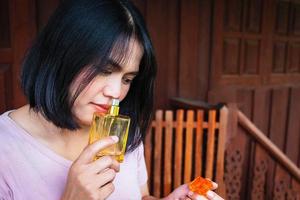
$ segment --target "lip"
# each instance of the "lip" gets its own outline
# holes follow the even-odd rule
[[[111,105],[104,104],[90,103],[93,105],[97,112],[105,113],[109,110],[110,106]]]

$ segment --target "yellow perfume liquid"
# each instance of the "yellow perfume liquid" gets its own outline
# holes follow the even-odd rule
[[[96,155],[95,160],[105,155],[114,156],[117,161],[123,162],[126,148],[129,127],[130,123],[130,119],[128,116],[118,115],[119,106],[118,108],[119,101],[114,99],[112,105],[108,113],[94,113],[93,120],[90,130],[89,137],[89,144],[106,137],[111,136],[116,136],[119,138],[119,142],[101,151]]]

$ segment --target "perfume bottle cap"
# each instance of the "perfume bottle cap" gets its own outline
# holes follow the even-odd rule
[[[112,106],[119,106],[119,99],[112,99]]]
[[[119,113],[119,99],[112,99],[112,104],[110,108],[109,113],[110,114],[113,116],[117,116]]]

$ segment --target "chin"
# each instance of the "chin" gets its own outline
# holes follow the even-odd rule
[[[88,118],[77,118],[77,120],[78,124],[82,127],[90,127],[92,123],[93,116],[92,116]]]

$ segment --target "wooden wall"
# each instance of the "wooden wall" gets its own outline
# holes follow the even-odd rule
[[[263,130],[266,135],[296,163],[300,166],[300,146],[299,142],[300,138],[300,106],[299,102],[300,94],[300,2],[292,1],[274,1],[270,0],[262,1],[249,1],[229,0],[227,1],[217,0],[214,6],[215,14],[213,43],[211,73],[209,93],[209,101],[214,103],[222,101],[225,102],[236,102],[246,115],[254,121],[257,126]],[[245,141],[245,152],[251,152],[247,145],[250,141]]]
[[[193,0],[153,0],[149,1],[141,0],[134,0],[135,4],[139,7],[145,18],[155,47],[158,61],[158,74],[155,91],[156,95],[155,104],[157,108],[170,108],[169,99],[172,97],[177,96],[194,99],[206,100],[208,87],[209,73],[210,42],[211,38],[212,6],[212,1],[207,0],[203,1]]]
[[[35,11],[34,2],[30,0],[25,1],[17,0],[9,1],[11,0],[1,0],[0,3],[0,112],[17,107],[24,104],[25,100],[20,91],[19,80],[20,65],[26,50],[35,34],[36,29],[35,24]]]
[[[208,101],[212,103],[223,102],[236,102],[241,110],[296,164],[300,167],[300,56],[300,1],[267,0],[263,1],[237,0],[216,0],[214,6],[213,39],[212,45],[211,66]],[[238,129],[238,136],[230,142],[227,151],[227,161],[232,163],[231,157],[233,156],[243,170],[243,174],[230,174],[241,182],[238,196],[242,199],[250,199],[251,193],[256,195],[251,199],[285,199],[284,187],[292,184],[289,175],[270,159],[261,148],[255,145],[245,133],[244,129]],[[250,169],[259,169],[257,177]],[[267,179],[266,183],[261,179]],[[258,184],[263,181],[263,185]]]
[[[240,107],[243,113],[251,119],[259,129],[263,131],[296,165],[300,166],[300,118],[299,120],[300,107],[299,103],[300,99],[300,88],[279,87],[281,88],[271,88],[247,89],[237,89],[235,99],[242,104]],[[242,199],[249,199],[250,196],[255,197],[261,196],[263,198],[251,198],[254,199],[286,199],[284,198],[274,198],[274,196],[283,196],[286,188],[277,190],[280,185],[285,184],[288,188],[292,183],[289,174],[282,170],[278,164],[274,162],[272,158],[266,153],[264,149],[257,145],[244,129],[239,128],[235,137],[228,141],[226,161],[229,166],[236,166],[240,169],[237,171],[230,170],[230,167],[224,172],[230,177],[235,177],[238,187],[235,186],[231,187],[240,192],[239,194],[234,194],[228,190],[228,194],[239,196]]]

